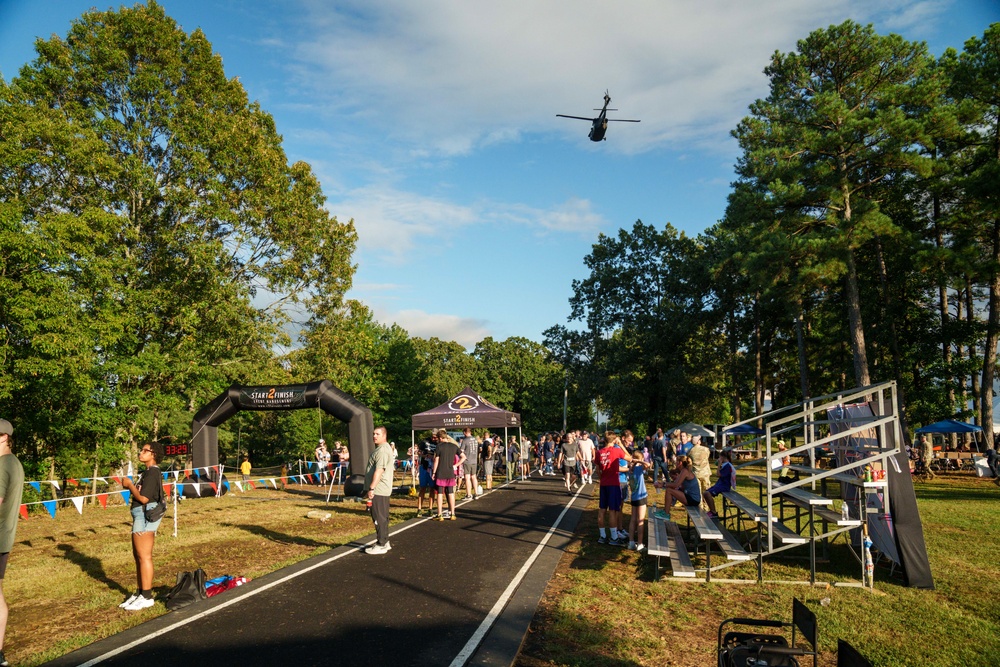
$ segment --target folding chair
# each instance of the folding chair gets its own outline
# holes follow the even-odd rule
[[[813,667],[817,665],[818,656],[817,645],[817,624],[815,614],[797,599],[793,599],[792,623],[772,620],[740,618],[727,619],[720,624],[718,634],[718,667],[799,667],[798,658],[811,655]],[[783,634],[765,634],[756,632],[731,630],[724,632],[728,624],[764,628],[791,628],[791,645]],[[809,643],[808,650],[800,644],[799,639]]]
[[[842,639],[838,639],[837,667],[872,667],[871,663],[865,658],[850,644]]]

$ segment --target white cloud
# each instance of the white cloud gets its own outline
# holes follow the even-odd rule
[[[444,340],[455,341],[470,351],[480,341],[492,334],[485,321],[446,314],[435,314],[413,309],[392,312],[375,306],[372,310],[377,321],[387,325],[395,323],[407,331],[409,335],[427,339],[434,337]]]
[[[569,233],[589,238],[609,224],[605,218],[593,210],[590,200],[573,198],[547,209],[534,208],[526,205],[484,201],[468,205],[457,204],[444,199],[429,197],[384,186],[370,186],[352,191],[340,200],[327,202],[327,208],[341,220],[354,219],[359,238],[359,250],[369,257],[398,264],[407,262],[428,243],[447,250],[451,241],[463,228],[478,224],[527,226],[541,233]]]
[[[305,0],[313,35],[302,41],[295,54],[328,108],[336,114],[363,114],[368,122],[375,121],[394,139],[407,139],[445,154],[464,154],[490,142],[518,140],[525,132],[559,131],[568,136],[586,135],[575,122],[556,118],[554,114],[588,115],[608,87],[619,117],[641,118],[641,125],[614,128],[612,149],[636,152],[664,146],[715,144],[723,140],[754,99],[767,94],[763,70],[774,50],[790,51],[808,32],[852,17],[863,23],[877,11],[897,17],[898,22],[928,21],[943,10],[940,2],[833,0],[824,3],[778,0],[760,3],[732,0],[698,3],[655,0],[628,2],[612,7],[596,0],[531,1],[526,0],[486,3],[446,0],[327,3],[323,0]]]

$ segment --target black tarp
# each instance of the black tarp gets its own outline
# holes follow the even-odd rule
[[[432,409],[413,415],[411,419],[412,429],[416,431],[437,428],[463,429],[520,427],[521,423],[519,414],[504,410],[493,405],[484,399],[475,391],[467,386],[458,394],[446,402]]]

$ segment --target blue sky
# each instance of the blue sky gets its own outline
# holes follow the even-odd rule
[[[583,260],[601,232],[611,235],[640,219],[661,228],[668,222],[693,236],[716,222],[723,213],[738,149],[729,135],[752,101],[768,92],[763,70],[774,50],[791,51],[810,31],[850,19],[927,44],[934,55],[961,44],[1000,18],[996,0],[796,0],[687,2],[679,0],[610,3],[587,0],[476,2],[456,0],[357,0],[161,0],[166,10],[187,32],[200,27],[222,57],[228,77],[239,77],[249,96],[274,116],[290,160],[309,161],[322,183],[330,212],[342,220],[354,219],[358,231],[357,272],[350,296],[370,305],[380,322],[397,322],[413,335],[455,340],[470,348],[483,337],[523,336],[539,342],[548,326],[566,323],[573,280],[586,276]],[[91,8],[118,7],[95,0],[0,0],[0,74],[9,81],[34,55],[34,39],[66,34],[72,20]],[[590,143],[586,122],[556,118],[557,113],[588,116],[608,88],[619,118],[641,118],[641,124],[612,124],[606,142]]]

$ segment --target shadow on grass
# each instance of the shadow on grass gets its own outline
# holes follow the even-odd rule
[[[98,559],[84,554],[76,550],[72,545],[64,544],[59,544],[56,548],[63,552],[66,559],[78,566],[85,574],[97,581],[107,585],[110,589],[119,591],[124,594],[130,594],[131,591],[108,577],[104,570],[102,561]]]
[[[316,548],[319,547],[327,547],[331,546],[330,544],[299,536],[285,534],[274,531],[255,525],[226,523],[222,523],[221,526],[239,529],[275,542],[287,544],[291,544]]]

